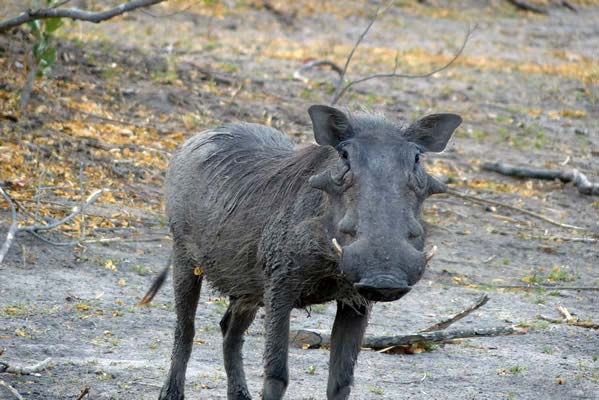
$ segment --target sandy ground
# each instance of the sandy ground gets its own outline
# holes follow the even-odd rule
[[[433,79],[376,81],[356,87],[339,104],[355,109],[359,103],[399,120],[433,112],[457,112],[465,119],[446,153],[428,160],[430,169],[450,177],[456,189],[532,211],[585,229],[564,229],[502,207],[495,210],[447,194],[430,200],[424,214],[430,224],[428,241],[437,244],[440,252],[412,293],[396,303],[376,304],[367,335],[412,333],[462,309],[484,292],[489,294],[489,303],[454,327],[520,326],[526,335],[465,340],[436,347],[420,354],[383,354],[366,350],[360,355],[352,399],[599,399],[599,334],[596,330],[538,320],[539,314],[560,318],[555,305],[562,305],[580,318],[599,322],[599,292],[568,290],[506,290],[495,285],[526,285],[526,281],[559,286],[599,286],[599,244],[567,239],[597,237],[599,214],[597,198],[581,195],[572,186],[554,182],[522,181],[479,170],[481,161],[501,161],[541,167],[581,169],[593,181],[599,180],[599,104],[597,48],[599,41],[599,7],[586,7],[576,13],[556,7],[545,17],[523,14],[496,2],[454,2],[453,8],[426,6],[394,7],[378,21],[350,71],[350,77],[392,69],[395,49],[400,49],[400,68],[427,70],[430,62],[445,61],[459,45],[468,22],[480,24],[459,62]],[[190,9],[162,19],[141,13],[95,26],[74,24],[65,30],[60,52],[76,55],[55,68],[53,78],[94,83],[93,89],[78,95],[102,103],[121,119],[152,125],[161,132],[182,131],[187,135],[223,121],[246,120],[272,124],[301,141],[311,141],[307,106],[328,101],[334,74],[324,71],[309,71],[310,85],[290,78],[305,58],[333,57],[340,64],[375,9],[375,4],[352,3],[341,11],[329,2],[318,13],[310,2],[285,9],[292,25],[263,8],[224,7],[224,13],[210,15]],[[169,282],[150,307],[140,308],[135,305],[166,261],[170,245],[160,212],[142,210],[143,216],[128,240],[75,248],[51,246],[27,236],[20,236],[0,270],[0,361],[16,365],[31,364],[51,356],[52,367],[34,376],[0,375],[0,379],[16,388],[26,399],[75,399],[84,387],[90,387],[89,399],[155,399],[168,369],[174,322],[173,300]],[[225,399],[227,394],[218,325],[227,301],[204,289],[196,321],[197,338],[187,375],[186,399]],[[291,380],[286,399],[323,399],[326,388],[328,350],[290,349]],[[261,383],[262,326],[260,314],[247,333],[244,362],[251,392],[258,399]],[[2,143],[16,143],[22,130],[43,131],[45,120],[63,121],[74,115],[56,104],[26,122],[0,121]],[[292,328],[330,330],[336,308],[330,304],[293,312]],[[20,58],[24,45],[0,36],[3,61]],[[143,183],[149,201],[159,204],[161,176]],[[10,216],[5,207],[1,211],[0,235],[4,237]],[[200,69],[207,68],[226,81],[206,80]],[[135,239],[150,234],[161,239],[144,242]],[[32,103],[41,104],[45,99],[34,91]],[[173,83],[163,77],[174,71],[177,80]],[[12,396],[0,387],[1,400]],[[196,115],[191,127],[185,116]],[[97,206],[110,212],[110,203]],[[17,89],[7,82],[2,90]]]

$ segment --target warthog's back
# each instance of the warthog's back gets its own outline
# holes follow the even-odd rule
[[[293,142],[281,132],[265,126],[244,123],[226,126],[199,134],[189,139],[176,153],[169,168],[166,181],[166,210],[176,245],[180,246],[200,265],[209,281],[225,294],[239,296],[262,296],[262,268],[253,268],[256,264],[257,250],[263,229],[269,221],[287,212],[309,189],[305,183],[316,167],[326,161],[327,150],[314,146],[295,151]]]

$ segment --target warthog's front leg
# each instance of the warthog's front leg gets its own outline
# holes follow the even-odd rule
[[[291,302],[292,296],[291,291],[281,287],[271,287],[266,290],[264,299],[265,313],[265,330],[266,338],[264,358],[264,384],[262,396],[262,400],[278,400],[282,399],[288,384],[289,379],[288,366],[288,345],[290,314],[293,307]]]
[[[338,302],[336,315],[332,331],[327,396],[328,400],[346,400],[349,396],[353,380],[354,368],[360,349],[365,330],[367,325],[370,306],[363,306],[353,308],[345,304]]]

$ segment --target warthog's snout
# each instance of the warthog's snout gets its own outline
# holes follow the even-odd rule
[[[383,277],[371,278],[363,279],[359,282],[354,284],[354,288],[356,288],[359,293],[367,299],[373,301],[393,301],[402,297],[410,291],[412,287],[408,285],[406,281],[390,276],[385,276]]]

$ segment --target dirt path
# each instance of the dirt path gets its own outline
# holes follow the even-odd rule
[[[49,78],[37,83],[28,113],[0,120],[0,180],[9,185],[11,194],[29,206],[41,182],[52,187],[44,192],[42,214],[60,213],[64,207],[46,202],[79,201],[79,179],[83,170],[87,191],[108,185],[114,192],[92,208],[86,221],[88,238],[120,237],[124,240],[75,248],[55,247],[21,235],[0,271],[0,361],[29,365],[50,356],[54,366],[35,377],[0,374],[0,378],[17,389],[27,399],[75,399],[84,387],[91,387],[89,399],[154,399],[168,370],[174,318],[170,281],[149,308],[135,307],[156,273],[165,265],[170,244],[161,211],[160,187],[170,151],[188,135],[220,122],[243,120],[271,124],[301,141],[311,140],[307,106],[329,102],[333,73],[313,70],[309,85],[290,78],[305,59],[326,57],[341,63],[376,7],[352,1],[346,7],[307,1],[291,5],[272,2],[286,13],[278,16],[262,8],[236,5],[197,6],[163,19],[141,13],[99,25],[68,25],[60,35],[60,61]],[[449,59],[463,38],[467,22],[480,25],[457,65],[429,80],[376,81],[356,87],[340,104],[355,109],[361,104],[399,120],[433,112],[457,112],[465,119],[448,151],[427,161],[431,172],[449,177],[455,189],[540,213],[552,219],[585,228],[581,230],[562,229],[506,208],[491,209],[450,195],[431,199],[424,213],[439,254],[413,292],[397,303],[376,305],[367,334],[393,334],[421,329],[463,308],[484,291],[490,295],[489,303],[455,326],[476,327],[518,325],[527,335],[466,340],[414,355],[361,353],[352,399],[599,399],[599,331],[542,321],[536,315],[559,316],[555,308],[559,303],[581,318],[599,322],[599,291],[505,290],[496,285],[599,286],[599,243],[567,240],[599,237],[599,201],[561,183],[516,180],[479,170],[481,161],[502,161],[541,167],[581,169],[592,181],[599,181],[599,7],[582,7],[578,13],[555,7],[547,18],[519,13],[502,2],[450,2],[451,8],[439,0],[435,6],[397,6],[379,20],[356,56],[349,77],[391,69],[398,49],[401,71],[424,71]],[[187,375],[187,399],[225,399],[227,394],[218,323],[227,303],[215,293],[204,291],[197,319],[197,339]],[[328,351],[291,349],[289,399],[322,399],[326,390]],[[0,35],[0,112],[11,115],[23,73],[14,62],[22,59],[27,41]],[[246,371],[252,393],[257,399],[261,382],[262,327],[260,315],[249,330],[245,347]],[[331,329],[335,306],[329,304],[293,313],[292,328]],[[80,233],[84,222],[51,236],[55,240]],[[4,237],[10,216],[6,208],[0,209],[0,237]],[[183,8],[185,1],[176,1],[169,8],[154,11],[164,13]],[[0,399],[12,398],[0,387]]]

